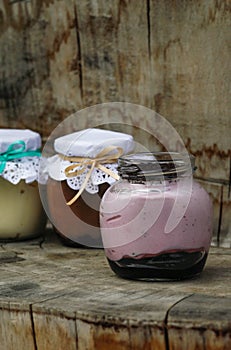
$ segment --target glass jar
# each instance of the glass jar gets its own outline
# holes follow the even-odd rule
[[[100,129],[93,128],[89,128],[72,133],[56,138],[53,145],[56,154],[47,158],[44,172],[47,172],[47,177],[46,192],[40,191],[43,199],[43,204],[55,231],[66,246],[81,247],[102,248],[102,244],[99,219],[99,209],[101,198],[108,187],[118,179],[117,166],[117,162],[119,155],[124,154],[133,150],[134,145],[132,136],[123,133]],[[48,141],[47,148],[51,148]],[[46,152],[46,144],[43,150]]]
[[[0,129],[0,219],[0,241],[5,242],[18,241],[36,237],[43,233],[46,223],[46,216],[41,203],[38,188],[38,173],[40,157],[41,138],[39,134],[30,130],[14,129]]]
[[[212,204],[208,194],[193,178],[194,164],[194,157],[186,154],[161,152],[159,153],[141,153],[129,155],[120,158],[118,170],[120,175],[120,180],[109,188],[105,193],[101,201],[100,214],[101,233],[106,256],[113,271],[121,277],[130,279],[147,280],[179,280],[192,277],[199,274],[203,270],[209,250],[212,234]]]

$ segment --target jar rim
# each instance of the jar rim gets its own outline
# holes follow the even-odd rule
[[[121,177],[131,179],[139,178],[144,177],[146,180],[151,179],[157,179],[162,178],[169,179],[186,176],[192,175],[195,169],[195,158],[192,154],[184,152],[185,153],[175,152],[159,152],[141,152],[129,154],[122,156],[118,159],[118,171]]]

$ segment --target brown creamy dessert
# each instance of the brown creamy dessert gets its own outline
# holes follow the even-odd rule
[[[47,188],[47,197],[50,217],[56,232],[60,237],[64,244],[72,246],[77,246],[102,247],[99,219],[99,211],[100,201],[105,191],[110,186],[106,183],[99,185],[99,192],[95,194],[91,194],[86,191],[84,191],[77,201],[70,206],[67,206],[66,202],[73,198],[76,193],[76,191],[70,188],[65,181],[59,182],[49,178]]]

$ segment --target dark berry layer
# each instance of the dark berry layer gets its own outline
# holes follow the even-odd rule
[[[161,254],[150,257],[143,257],[139,259],[131,258],[129,257],[123,258],[117,261],[108,260],[111,267],[114,272],[121,277],[131,279],[156,280],[180,280],[193,277],[198,274],[202,271],[205,264],[207,258],[207,254],[204,250],[190,251],[184,251],[180,251],[170,252],[165,252]]]

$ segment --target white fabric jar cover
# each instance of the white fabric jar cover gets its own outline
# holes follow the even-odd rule
[[[36,132],[26,129],[0,129],[0,170],[1,168],[0,176],[13,184],[18,184],[23,179],[26,183],[30,183],[38,180],[40,157],[41,139],[40,135]]]
[[[68,167],[76,165],[74,170],[81,170],[81,166],[79,166],[77,162],[71,160],[71,157],[78,157],[94,159],[104,150],[111,147],[118,148],[122,149],[121,155],[129,153],[134,149],[134,142],[132,136],[124,133],[93,128],[89,128],[57,138],[54,143],[54,148],[57,154],[47,159],[45,172],[49,175],[49,177],[57,181],[61,181],[65,180],[71,189],[78,190],[82,187],[91,166],[86,166],[85,170],[82,173],[75,176],[68,177],[66,174],[66,170]],[[90,177],[86,185],[85,190],[90,193],[93,194],[98,192],[98,185],[105,183],[111,184],[116,181],[113,177],[96,167],[95,167],[92,172]],[[104,167],[115,174],[118,174],[117,170],[118,162],[113,162],[111,163],[103,163]]]

